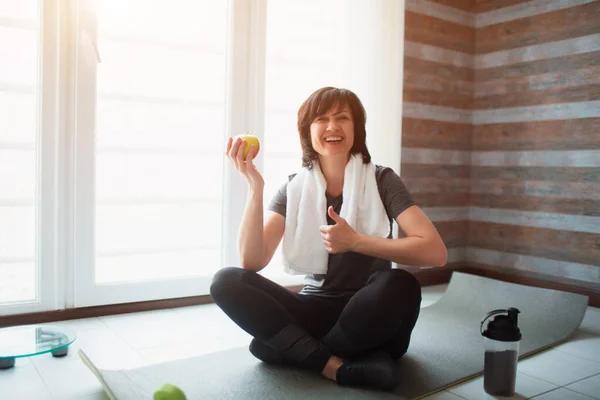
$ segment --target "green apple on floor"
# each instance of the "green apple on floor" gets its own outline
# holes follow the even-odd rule
[[[186,400],[186,397],[183,391],[178,387],[169,383],[165,383],[158,388],[154,393],[153,400]]]

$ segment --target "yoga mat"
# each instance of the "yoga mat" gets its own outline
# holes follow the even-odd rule
[[[109,370],[96,366],[81,349],[79,356],[100,381],[111,399],[151,399],[153,393],[161,384],[168,382],[180,386],[189,399],[332,399],[415,399],[422,398],[482,374],[484,363],[483,339],[480,333],[480,321],[490,310],[514,307],[520,309],[519,324],[523,336],[520,347],[520,359],[565,341],[579,327],[586,310],[589,297],[570,293],[509,283],[464,273],[454,272],[446,292],[438,302],[422,309],[413,333],[409,352],[397,362],[401,382],[394,394],[373,390],[341,387],[321,376],[292,368],[266,365],[253,357],[245,347],[182,360],[171,361],[128,370]]]

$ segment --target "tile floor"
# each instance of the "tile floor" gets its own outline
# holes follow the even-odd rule
[[[82,347],[91,357],[104,367],[127,368],[214,352],[234,347],[246,346],[251,337],[230,321],[214,304],[183,308],[58,322],[53,324],[68,326],[76,330],[79,336],[67,357],[59,359],[46,355],[25,359],[18,359],[16,367],[10,370],[0,371],[0,399],[13,400],[38,399],[108,400],[95,377],[82,363],[76,353]],[[581,327],[568,342],[520,362],[518,368],[516,399],[533,398],[540,400],[579,400],[600,399],[600,309],[589,307]],[[475,400],[492,398],[484,393],[482,378],[477,378],[430,397],[426,400]],[[424,288],[423,307],[433,304],[445,292],[445,284]]]

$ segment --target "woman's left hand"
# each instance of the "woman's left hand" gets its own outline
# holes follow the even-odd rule
[[[335,225],[323,225],[319,228],[324,242],[325,248],[330,254],[333,254],[351,251],[355,248],[357,241],[358,243],[359,236],[344,218],[340,217],[334,210],[331,205],[328,209],[329,216],[335,221]]]

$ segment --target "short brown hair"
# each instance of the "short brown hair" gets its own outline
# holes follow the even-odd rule
[[[366,144],[366,112],[360,100],[355,93],[347,89],[331,87],[323,87],[310,95],[301,106],[298,112],[297,128],[299,133],[302,151],[302,166],[312,170],[313,160],[318,159],[318,154],[314,149],[311,142],[310,127],[312,123],[315,119],[336,107],[340,109],[347,106],[350,110],[354,125],[354,142],[350,152],[352,154],[362,153],[364,163],[368,163],[372,160]]]

